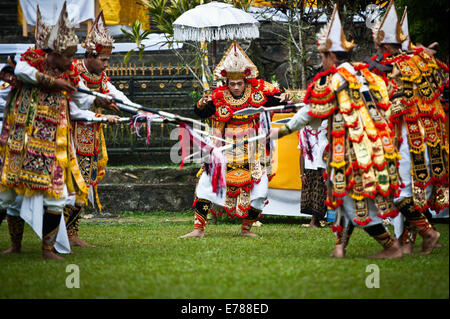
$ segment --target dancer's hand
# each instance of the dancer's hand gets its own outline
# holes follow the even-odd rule
[[[290,94],[288,93],[283,93],[277,96],[273,96],[278,99],[279,99],[281,103],[285,102],[289,102],[291,99],[292,98]]]
[[[70,84],[72,83],[67,80],[59,78],[57,78],[56,80],[55,78],[52,88],[54,89],[62,91],[70,91],[75,92],[76,90],[76,88]]]
[[[102,116],[108,120],[108,123],[117,123],[119,118],[121,118],[117,115],[104,115]]]
[[[267,139],[275,140],[279,138],[280,128],[271,128],[269,134],[266,138]]]
[[[435,55],[437,51],[434,48],[440,44],[437,42],[433,42],[433,43],[429,45],[426,48],[423,44],[419,43],[417,45],[418,48],[422,48],[426,53],[432,56],[434,56]]]
[[[203,109],[212,98],[212,97],[211,93],[207,93],[202,96],[202,97],[198,102],[197,106],[199,109]]]

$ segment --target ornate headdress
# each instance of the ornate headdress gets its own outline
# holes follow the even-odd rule
[[[319,52],[337,52],[341,51],[346,52],[351,50],[354,46],[354,41],[348,42],[345,35],[341,22],[337,8],[335,4],[331,19],[324,27],[323,26],[317,35],[318,47]]]
[[[47,45],[47,39],[49,35],[51,30],[51,26],[47,25],[43,20],[39,9],[39,5],[37,5],[36,27],[35,28],[35,48],[38,49],[44,49],[48,48]]]
[[[105,22],[102,9],[97,17],[85,40],[82,44],[82,47],[85,48],[88,52],[96,54],[103,54],[110,55],[113,48],[114,41],[105,26]]]
[[[214,75],[218,80],[235,79],[256,78],[259,73],[257,68],[247,55],[242,49],[236,41],[233,42],[224,55],[222,59],[216,67],[214,71]]]
[[[79,42],[74,30],[69,20],[68,15],[66,9],[66,3],[65,1],[56,25],[52,29],[48,38],[47,47],[59,53],[61,53],[69,47],[76,46]]]
[[[394,4],[394,0],[391,0],[387,8],[384,16],[382,20],[378,20],[372,28],[374,41],[378,44],[387,43],[395,43],[400,44],[407,39],[403,32],[401,26],[399,22],[397,11]]]
[[[401,29],[403,33],[406,38],[404,42],[403,40],[402,46],[402,50],[405,51],[411,50],[413,45],[412,45],[409,34],[409,30],[407,12],[407,7],[405,7],[403,15],[400,23],[401,25]]]

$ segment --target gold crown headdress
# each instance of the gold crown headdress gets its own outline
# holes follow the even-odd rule
[[[214,75],[218,80],[235,79],[256,78],[259,73],[257,68],[247,55],[235,40],[231,45],[225,53],[222,59],[216,67],[214,71]]]
[[[341,22],[339,14],[337,9],[337,5],[335,5],[330,21],[323,27],[321,29],[317,35],[318,47],[319,52],[337,52],[342,51],[346,52],[351,50],[354,46],[354,41],[349,42],[346,38]]]
[[[65,1],[56,25],[52,29],[48,38],[47,44],[48,48],[60,53],[64,52],[68,47],[76,46],[79,42],[74,30],[69,20],[68,15],[66,8],[66,3]]]
[[[36,17],[35,38],[35,48],[38,49],[44,49],[48,48],[47,45],[47,39],[49,35],[51,30],[51,26],[46,24],[43,20],[40,12],[39,5],[37,5]]]
[[[102,10],[97,17],[85,40],[82,44],[82,47],[86,49],[86,51],[97,54],[103,54],[110,55],[112,51],[114,41],[106,28],[104,19],[103,10]]]

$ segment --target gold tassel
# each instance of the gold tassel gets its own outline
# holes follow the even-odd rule
[[[97,186],[95,186],[94,189],[96,198],[96,202],[98,206],[100,212],[101,211],[102,211],[103,206],[102,206],[100,202],[98,193]]]

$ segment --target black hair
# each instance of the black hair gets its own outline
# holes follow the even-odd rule
[[[388,45],[393,49],[395,50],[393,51],[398,51],[402,50],[402,45],[398,43],[383,43],[380,45]]]
[[[14,74],[14,68],[12,66],[8,65],[6,66],[0,70],[0,72],[9,73]]]
[[[248,82],[248,79],[246,78],[241,79],[245,81],[243,82],[246,83]],[[229,80],[227,77],[226,82],[227,86],[229,84]]]
[[[85,51],[84,55],[86,59],[87,58],[88,58],[90,54],[93,58],[96,58],[100,55],[92,52]]]
[[[9,57],[8,57],[12,64],[13,62],[14,66],[17,64],[17,63],[15,59],[15,55],[9,55]]]
[[[336,57],[337,61],[337,64],[342,64],[342,63],[350,61],[351,57],[351,51],[335,51],[331,52],[334,53]]]

